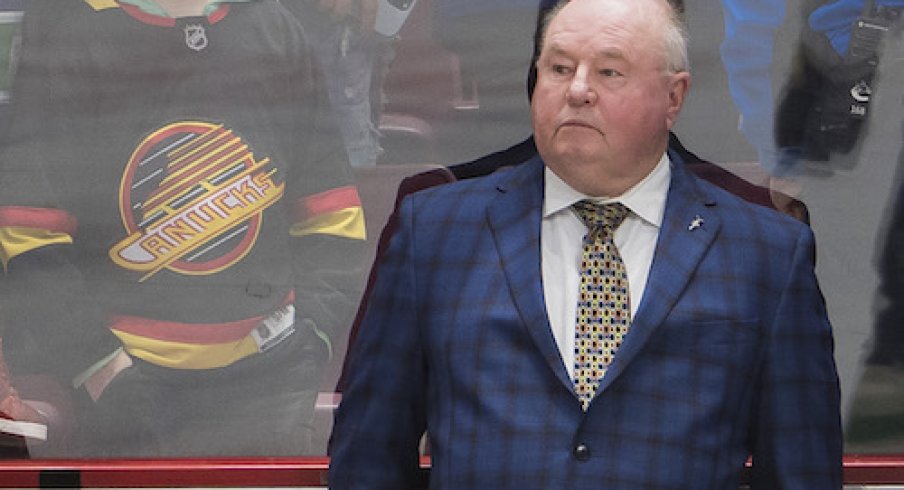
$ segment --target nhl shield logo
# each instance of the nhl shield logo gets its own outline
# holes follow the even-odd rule
[[[200,24],[189,24],[184,27],[185,39],[186,44],[191,50],[200,51],[206,48],[208,44],[208,40],[204,26]]]

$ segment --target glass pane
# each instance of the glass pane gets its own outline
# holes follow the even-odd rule
[[[0,197],[0,335],[9,381],[0,375],[0,397],[16,407],[0,414],[0,458],[87,458],[326,455],[348,341],[354,339],[381,233],[396,204],[396,195],[406,176],[429,173],[424,186],[475,177],[534,156],[528,89],[539,9],[553,3],[534,0],[385,0],[376,12],[325,10],[327,2],[307,1],[0,0]],[[693,85],[674,132],[689,151],[752,184],[763,204],[808,221],[817,239],[817,273],[833,328],[848,453],[904,454],[904,236],[901,191],[904,54],[899,1],[878,2],[875,9],[824,10],[828,2],[683,1]]]

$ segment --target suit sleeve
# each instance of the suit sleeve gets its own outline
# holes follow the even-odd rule
[[[413,233],[412,202],[410,198],[403,202],[398,233],[393,237],[381,266],[373,294],[355,343],[350,350],[347,377],[348,383],[337,413],[330,445],[330,488],[335,490],[360,489],[386,489],[401,490],[419,487],[419,441],[425,429],[425,392],[427,369],[420,330]]]
[[[753,464],[752,490],[775,490],[842,489],[842,437],[838,380],[833,355],[833,342],[824,302],[814,274],[814,246],[812,233],[806,227],[799,237],[772,323],[768,329],[763,367],[760,377],[751,435]]]

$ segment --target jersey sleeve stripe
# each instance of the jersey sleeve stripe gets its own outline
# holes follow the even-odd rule
[[[295,222],[290,231],[291,235],[297,237],[315,234],[323,234],[361,240],[366,239],[364,215],[357,189],[353,186],[345,186],[302,198],[296,201],[294,213]]]

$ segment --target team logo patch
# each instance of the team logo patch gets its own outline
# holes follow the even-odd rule
[[[120,213],[128,236],[111,248],[109,255],[116,264],[126,269],[144,273],[141,282],[164,269],[183,274],[196,275],[211,274],[225,269],[236,263],[250,251],[258,235],[263,211],[281,198],[284,191],[284,183],[274,180],[276,171],[268,158],[257,159],[243,140],[226,127],[203,122],[180,122],[159,129],[143,140],[134,152],[126,167],[120,186]]]
[[[205,28],[200,24],[188,24],[184,27],[185,39],[186,44],[191,50],[200,51],[206,48],[208,44],[208,40]]]

